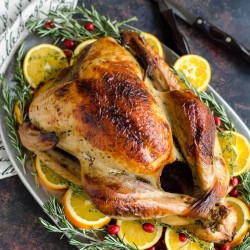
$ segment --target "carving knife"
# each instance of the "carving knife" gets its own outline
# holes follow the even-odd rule
[[[240,55],[248,62],[250,62],[250,51],[231,36],[202,18],[203,17],[193,15],[193,14],[181,6],[177,4],[176,4],[174,0],[164,0],[165,4],[171,9],[172,9],[175,14],[189,24],[197,28],[207,35],[214,41],[219,43],[236,52]]]
[[[167,27],[163,27],[167,29],[166,33],[167,37],[166,45],[180,56],[183,55],[191,53],[189,47],[185,38],[180,32],[177,27],[174,12],[165,4],[164,0],[157,0],[159,7],[160,11],[162,14],[166,22]]]

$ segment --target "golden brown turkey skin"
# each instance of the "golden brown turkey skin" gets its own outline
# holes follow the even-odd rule
[[[146,219],[163,217],[174,213],[180,215],[185,215],[189,212],[190,207],[195,201],[195,199],[186,195],[169,193],[157,189],[151,185],[125,173],[109,172],[103,172],[102,167],[97,167],[89,171],[85,171],[82,175],[82,181],[85,191],[92,200],[96,207],[98,209],[104,213],[114,218],[129,220],[127,219],[139,219],[143,218]]]
[[[215,141],[216,129],[213,117],[208,107],[203,103],[190,91],[180,91],[174,90],[166,93],[166,108],[169,115],[172,126],[173,132],[188,163],[191,168],[193,176],[196,176],[195,184],[199,185],[200,189],[199,195],[206,193],[210,190],[213,185],[215,174],[213,163],[214,156],[213,152]]]
[[[59,140],[57,146],[77,157],[81,164],[81,179],[84,190],[99,210],[115,218],[130,219],[142,219],[157,218],[172,215],[187,216],[191,218],[207,220],[218,225],[218,231],[208,239],[217,242],[226,238],[230,240],[233,234],[236,221],[233,215],[231,219],[228,212],[222,217],[219,209],[214,209],[215,203],[224,195],[227,188],[228,173],[224,171],[223,159],[215,162],[213,157],[221,154],[216,149],[215,127],[212,114],[205,105],[192,94],[176,90],[165,93],[160,93],[153,88],[148,78],[143,80],[143,70],[133,56],[113,39],[108,37],[100,39],[81,53],[76,64],[62,72],[56,82],[51,82],[39,91],[30,105],[29,116],[33,124],[43,132],[55,132]],[[195,198],[184,195],[165,192],[160,189],[159,182],[160,175],[164,166],[173,162],[176,156],[174,151],[172,130],[179,143],[180,147],[192,170],[196,184],[199,188],[200,195]],[[150,57],[154,57],[155,67],[155,72],[151,72],[154,79],[158,80],[163,89],[176,89],[177,82],[169,68],[147,45],[144,52]],[[48,145],[50,150],[51,142],[44,142],[44,136],[34,132],[25,133],[25,124],[20,127],[20,134],[22,141],[27,148],[39,153],[39,140],[43,146],[42,151]],[[197,232],[206,240],[206,235],[203,225],[197,228]],[[30,145],[27,136],[32,134],[37,137],[33,141],[37,145]],[[219,222],[213,220],[209,215],[212,210]],[[228,217],[231,221],[230,225],[225,223]],[[225,225],[222,231],[219,227],[220,223]],[[40,154],[48,160],[48,155]],[[127,33],[127,37],[135,35]],[[136,37],[133,43],[138,42]]]
[[[196,97],[192,91],[181,91],[176,90],[165,93],[165,99],[166,107],[171,123],[174,137],[175,137],[185,158],[190,166],[196,187],[195,197],[200,197],[204,195],[197,204],[194,205],[194,211],[197,207],[200,212],[203,206],[206,211],[208,205],[215,203],[226,195],[229,181],[229,174],[228,169],[224,162],[218,141],[213,115],[208,107]]]
[[[100,154],[113,158],[121,164],[121,169],[132,173],[145,175],[155,173],[159,174],[166,163],[173,161],[172,152],[172,134],[166,118],[152,94],[152,87],[143,81],[141,68],[127,50],[120,46],[112,38],[102,38],[91,47],[80,65],[74,66],[79,68],[78,75],[72,81],[56,85],[52,88],[39,94],[30,105],[30,118],[32,123],[46,131],[56,131],[59,137],[60,143],[64,143],[66,135],[72,142],[76,137],[80,141],[74,145],[70,144],[62,147],[78,156],[86,153],[86,149],[81,148],[81,144],[87,143],[89,151],[98,149],[98,153],[93,153],[92,157],[101,158]]]
[[[169,65],[165,61],[165,60],[158,55],[153,49],[143,38],[143,37],[136,32],[126,31],[121,32],[121,38],[123,46],[126,45],[130,46],[136,53],[136,55],[140,63],[143,67],[145,71],[144,75],[154,78],[154,84],[158,90],[164,91],[169,90],[176,90],[181,89],[176,78],[170,69]]]

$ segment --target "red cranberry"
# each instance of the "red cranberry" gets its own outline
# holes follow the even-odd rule
[[[230,181],[231,186],[235,187],[238,186],[239,182],[238,178],[236,177],[232,177],[232,179]]]
[[[115,224],[114,225],[110,225],[108,228],[108,232],[111,236],[112,235],[118,234],[118,233],[120,230],[120,226]]]
[[[153,224],[149,223],[144,223],[142,226],[143,230],[149,233],[151,233],[155,231],[155,226]]]
[[[214,117],[214,119],[216,126],[221,127],[222,126],[222,122],[220,118],[218,117]]]
[[[33,124],[31,124],[30,128],[33,130],[37,130],[37,127]]]
[[[54,23],[55,22],[49,21],[45,23],[45,28],[50,29],[54,27],[55,26]]]
[[[234,188],[230,191],[229,195],[233,197],[237,197],[238,196],[238,192],[236,188]]]
[[[151,247],[146,250],[156,250],[157,249],[155,245]]]
[[[65,56],[69,58],[71,56],[72,52],[71,50],[64,50],[64,54],[67,55]]]
[[[68,49],[74,49],[76,45],[74,41],[70,39],[66,39],[64,42],[64,46]]]
[[[182,242],[186,242],[188,240],[188,236],[186,234],[182,233],[180,233],[179,236],[179,240]]]
[[[87,23],[85,26],[85,28],[89,31],[93,31],[94,30],[94,26],[93,23]]]
[[[220,250],[220,248],[218,247],[214,247],[214,250]]]
[[[225,244],[225,246],[224,244],[221,248],[221,250],[230,250],[231,249],[230,245]]]
[[[29,113],[29,109],[30,105],[29,103],[27,104],[26,105],[24,109],[24,114],[28,115],[27,114]]]
[[[38,91],[38,89],[33,89],[32,93],[33,91],[33,95],[36,95]]]

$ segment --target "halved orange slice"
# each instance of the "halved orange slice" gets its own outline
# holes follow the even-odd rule
[[[47,166],[47,165],[40,161],[39,157],[37,156],[36,155],[35,166],[35,167],[39,177],[44,184],[48,187],[54,189],[63,189],[67,188],[67,186],[65,182],[65,179],[63,178],[54,171]]]
[[[250,168],[250,144],[247,138],[245,137],[241,134],[237,132],[233,131],[223,131],[223,132],[219,134],[219,140],[222,150],[222,154],[232,176],[237,176],[241,174]]]
[[[211,68],[207,60],[201,56],[192,54],[188,54],[181,57],[175,62],[174,67],[177,70],[183,73],[191,84],[200,92],[206,90],[210,81],[211,77]],[[180,82],[181,89],[188,89],[188,88],[184,83]]]
[[[23,63],[23,72],[26,80],[33,88],[37,88],[38,85],[43,82],[46,82],[51,79],[56,78],[62,69],[69,66],[67,58],[64,53],[59,47],[49,44],[41,44],[31,48],[26,54]]]
[[[233,241],[227,244],[234,246],[242,243],[242,241],[249,228],[250,213],[249,210],[248,206],[241,200],[237,198],[233,197],[227,197],[223,200],[225,201],[232,205],[235,209],[237,214],[237,219],[236,234]]]
[[[111,219],[111,218],[105,215],[96,209],[85,193],[81,193],[73,192],[70,188],[65,194],[63,198],[63,202],[65,214],[66,218],[75,226],[79,228],[83,228],[87,230],[93,229],[100,228],[107,224],[108,224]]]
[[[151,247],[157,243],[161,237],[163,231],[163,227],[158,225],[156,226],[155,224],[155,228],[154,232],[147,232],[143,229],[142,224],[142,222],[135,220],[117,220],[116,224],[120,226],[120,230],[118,234],[119,239],[122,241],[126,244],[128,244],[136,249],[147,249]],[[151,221],[153,225],[154,224],[156,223]]]

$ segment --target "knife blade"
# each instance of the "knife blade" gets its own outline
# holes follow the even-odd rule
[[[157,0],[159,7],[160,11],[162,14],[166,22],[167,27],[163,27],[167,29],[167,32],[168,38],[166,44],[166,45],[179,55],[183,55],[191,53],[189,47],[185,38],[178,29],[176,23],[175,17],[173,11],[170,9],[168,7],[165,3],[164,0]]]
[[[164,0],[165,4],[170,8],[172,9],[174,13],[190,25],[194,26],[210,37],[212,40],[216,42],[226,46],[227,48],[232,50],[236,52],[240,55],[248,62],[250,62],[250,50],[245,47],[241,44],[234,38],[225,32],[210,23],[203,18],[199,16],[196,16],[181,6],[177,4],[176,4],[174,0]]]

